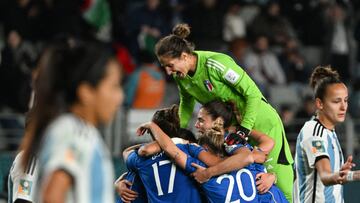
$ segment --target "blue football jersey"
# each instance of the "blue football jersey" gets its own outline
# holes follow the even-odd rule
[[[257,193],[256,186],[256,175],[261,172],[266,172],[265,167],[261,164],[254,163],[247,166],[242,169],[226,174],[220,175],[222,176],[213,177],[208,181],[201,185],[206,194],[208,198],[209,202],[244,202],[259,202],[263,203],[282,202],[288,202],[283,194],[274,184],[271,188],[267,193],[261,195]],[[205,166],[206,165],[199,160],[191,156],[195,154],[198,155],[201,150],[195,148],[201,148],[193,145],[187,148],[185,147],[180,148],[189,155],[187,160],[186,167],[186,171],[190,173],[195,171],[196,169],[190,165],[192,163],[196,163],[200,165]],[[245,146],[238,146],[235,148],[246,147],[252,149],[250,145]]]
[[[201,197],[196,182],[190,177],[186,173],[171,162],[164,152],[161,152],[150,157],[142,157],[138,155],[136,151],[133,151],[128,157],[126,164],[129,170],[135,170],[140,177],[143,183],[147,193],[147,197],[149,202],[157,202],[155,203],[164,202],[201,202]]]
[[[138,193],[138,197],[134,200],[133,199],[132,203],[144,203],[148,202],[145,188],[140,178],[136,172],[132,171],[128,171],[128,172],[125,177],[125,179],[132,183],[132,184],[129,189],[130,189]],[[116,202],[119,203],[123,203],[120,196],[118,196]]]

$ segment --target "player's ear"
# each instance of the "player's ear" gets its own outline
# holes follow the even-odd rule
[[[184,60],[188,58],[189,54],[185,52],[182,52],[180,56],[180,58]]]
[[[315,101],[315,105],[317,109],[322,110],[323,108],[323,103],[321,99],[320,98],[316,98]]]

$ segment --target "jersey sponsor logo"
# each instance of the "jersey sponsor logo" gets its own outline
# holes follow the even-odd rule
[[[152,160],[154,160],[159,157],[162,157],[165,152],[163,151],[161,152],[160,152],[152,156]]]
[[[324,143],[322,140],[314,140],[316,141],[312,141],[312,152],[314,153],[321,152],[325,152],[325,148]]]
[[[230,70],[227,71],[224,77],[226,80],[232,84],[235,84],[238,80],[240,76],[239,75],[239,74],[234,71],[230,69]]]
[[[211,92],[213,90],[213,86],[209,80],[205,80],[204,83],[204,84],[207,89],[207,90]]]

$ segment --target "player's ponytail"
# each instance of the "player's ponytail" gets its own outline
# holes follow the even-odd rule
[[[223,119],[219,118],[217,118],[214,122],[212,128],[208,130],[205,131],[204,134],[199,137],[198,144],[201,145],[206,145],[212,152],[221,156],[225,155],[224,140],[224,123]]]
[[[310,78],[310,85],[314,90],[314,97],[317,98],[323,99],[324,98],[327,86],[332,85],[330,84],[342,83],[340,79],[340,77],[337,71],[332,69],[330,66],[319,66],[314,69],[314,70]]]
[[[155,46],[155,53],[158,58],[164,56],[173,58],[177,58],[180,57],[183,52],[190,54],[194,51],[194,45],[185,39],[189,36],[190,32],[190,27],[186,24],[177,24],[173,29],[173,33],[159,40]]]

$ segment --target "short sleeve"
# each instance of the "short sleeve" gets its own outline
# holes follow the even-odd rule
[[[131,152],[128,156],[128,157],[126,161],[126,165],[129,171],[130,170],[136,171],[136,163],[138,162],[139,158],[138,153],[137,155],[136,151]]]
[[[185,171],[188,173],[192,173],[196,171],[196,168],[191,165],[193,163],[197,164],[201,166],[206,167],[205,164],[197,159],[194,158],[190,156],[188,156],[186,162]]]
[[[329,157],[328,150],[327,152],[327,147],[328,143],[325,137],[327,136],[312,136],[303,141],[303,150],[304,150],[308,161],[309,167],[314,168],[315,166],[315,162],[317,157],[325,156]]]
[[[52,150],[43,153],[46,157],[44,168],[46,176],[57,170],[63,170],[71,176],[73,177],[77,177],[78,173],[82,170],[81,163],[83,163],[83,161],[81,157],[83,156],[80,151],[76,146],[76,145],[65,141],[65,142],[60,143],[60,141],[58,145],[50,145],[52,146]]]
[[[198,145],[194,144],[190,144],[188,145],[189,147],[189,152],[190,156],[197,158],[200,152],[201,152],[206,149],[204,149],[204,148]]]

